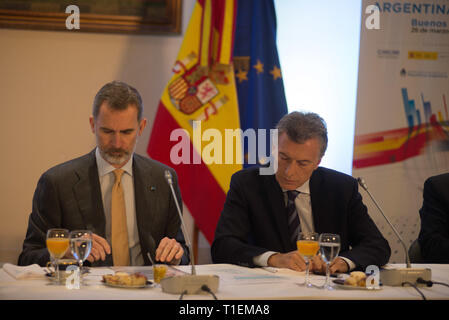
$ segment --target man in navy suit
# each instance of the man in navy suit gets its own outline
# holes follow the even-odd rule
[[[291,269],[301,271],[305,270],[305,262],[296,249],[296,238],[299,231],[340,234],[341,248],[339,256],[331,263],[330,272],[345,272],[356,269],[364,270],[368,265],[383,265],[388,262],[391,251],[388,243],[369,216],[358,189],[357,181],[351,176],[318,166],[327,148],[327,129],[324,121],[318,114],[294,112],[283,117],[278,124],[278,152],[274,155],[278,162],[278,170],[272,175],[261,175],[258,167],[239,171],[233,175],[225,203],[216,229],[215,238],[211,248],[212,259],[216,263],[232,263],[250,267],[267,266]],[[299,220],[299,227],[290,228],[287,210],[294,204],[295,214]],[[320,257],[315,257],[310,267],[316,272],[324,272],[325,266]],[[296,195],[289,207],[287,193]]]

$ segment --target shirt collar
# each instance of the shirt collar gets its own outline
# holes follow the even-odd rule
[[[95,154],[99,175],[101,177],[108,174],[116,169],[104,159],[103,158],[100,153],[98,148],[97,146]],[[120,168],[122,169],[131,176],[133,176],[132,171],[132,162],[133,164],[132,158],[134,157],[131,157],[126,164],[122,167]]]
[[[300,192],[301,193],[309,194],[310,196],[310,192],[309,181],[310,179],[308,180],[299,187],[294,190],[296,190]],[[283,192],[285,192],[289,190],[283,189],[282,188]]]

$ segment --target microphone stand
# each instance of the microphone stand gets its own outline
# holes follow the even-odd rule
[[[187,247],[188,245],[189,250],[191,265],[191,275],[196,275],[196,271],[194,261],[194,257],[192,248],[189,236],[187,230],[187,229],[184,223],[184,219],[182,217],[180,208],[173,186],[171,175],[171,173],[167,170],[165,173],[169,185],[177,208],[177,210],[181,220],[181,229],[186,241]],[[168,174],[170,174],[170,178],[168,178]]]
[[[191,275],[176,276],[163,278],[160,283],[163,292],[174,294],[212,294],[217,292],[219,283],[219,277],[216,275],[197,275],[195,267],[193,252],[189,236],[187,232],[176,195],[173,186],[172,176],[169,170],[165,170],[165,177],[170,187],[176,206],[179,217],[181,221],[181,228],[190,252],[191,268]]]
[[[406,268],[390,269],[381,269],[380,276],[381,280],[384,285],[393,286],[402,286],[407,282],[418,285],[424,286],[426,284],[420,284],[416,281],[420,278],[427,281],[431,280],[431,269],[427,268],[412,268],[407,248],[402,238],[399,234],[396,229],[384,213],[383,211],[369,191],[367,186],[363,178],[359,177],[357,180],[360,186],[365,190],[372,200],[375,205],[394,232],[396,236],[402,244],[405,254]]]

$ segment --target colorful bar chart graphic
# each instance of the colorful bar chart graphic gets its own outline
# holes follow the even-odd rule
[[[353,168],[359,169],[373,166],[389,164],[399,162],[422,154],[426,152],[426,148],[432,143],[436,144],[438,151],[449,151],[449,120],[445,93],[441,95],[441,100],[436,102],[434,107],[431,101],[426,100],[424,93],[420,94],[420,102],[417,104],[415,99],[410,98],[407,88],[402,88],[401,91],[405,117],[408,126],[403,128],[375,133],[355,136],[354,147]],[[425,116],[422,120],[422,114]]]

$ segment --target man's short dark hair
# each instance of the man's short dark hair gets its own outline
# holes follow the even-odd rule
[[[320,153],[321,157],[324,156],[328,142],[326,122],[317,114],[310,112],[300,112],[294,111],[282,117],[277,126],[279,136],[284,132],[285,132],[292,141],[301,144],[312,138],[318,138],[321,143]]]
[[[101,106],[106,101],[109,107],[115,110],[123,110],[127,109],[129,105],[133,105],[137,107],[138,113],[137,117],[139,122],[141,120],[143,111],[143,106],[141,97],[138,91],[133,87],[123,82],[117,81],[113,81],[106,84],[99,90],[94,99],[93,106],[93,116],[96,120]]]

